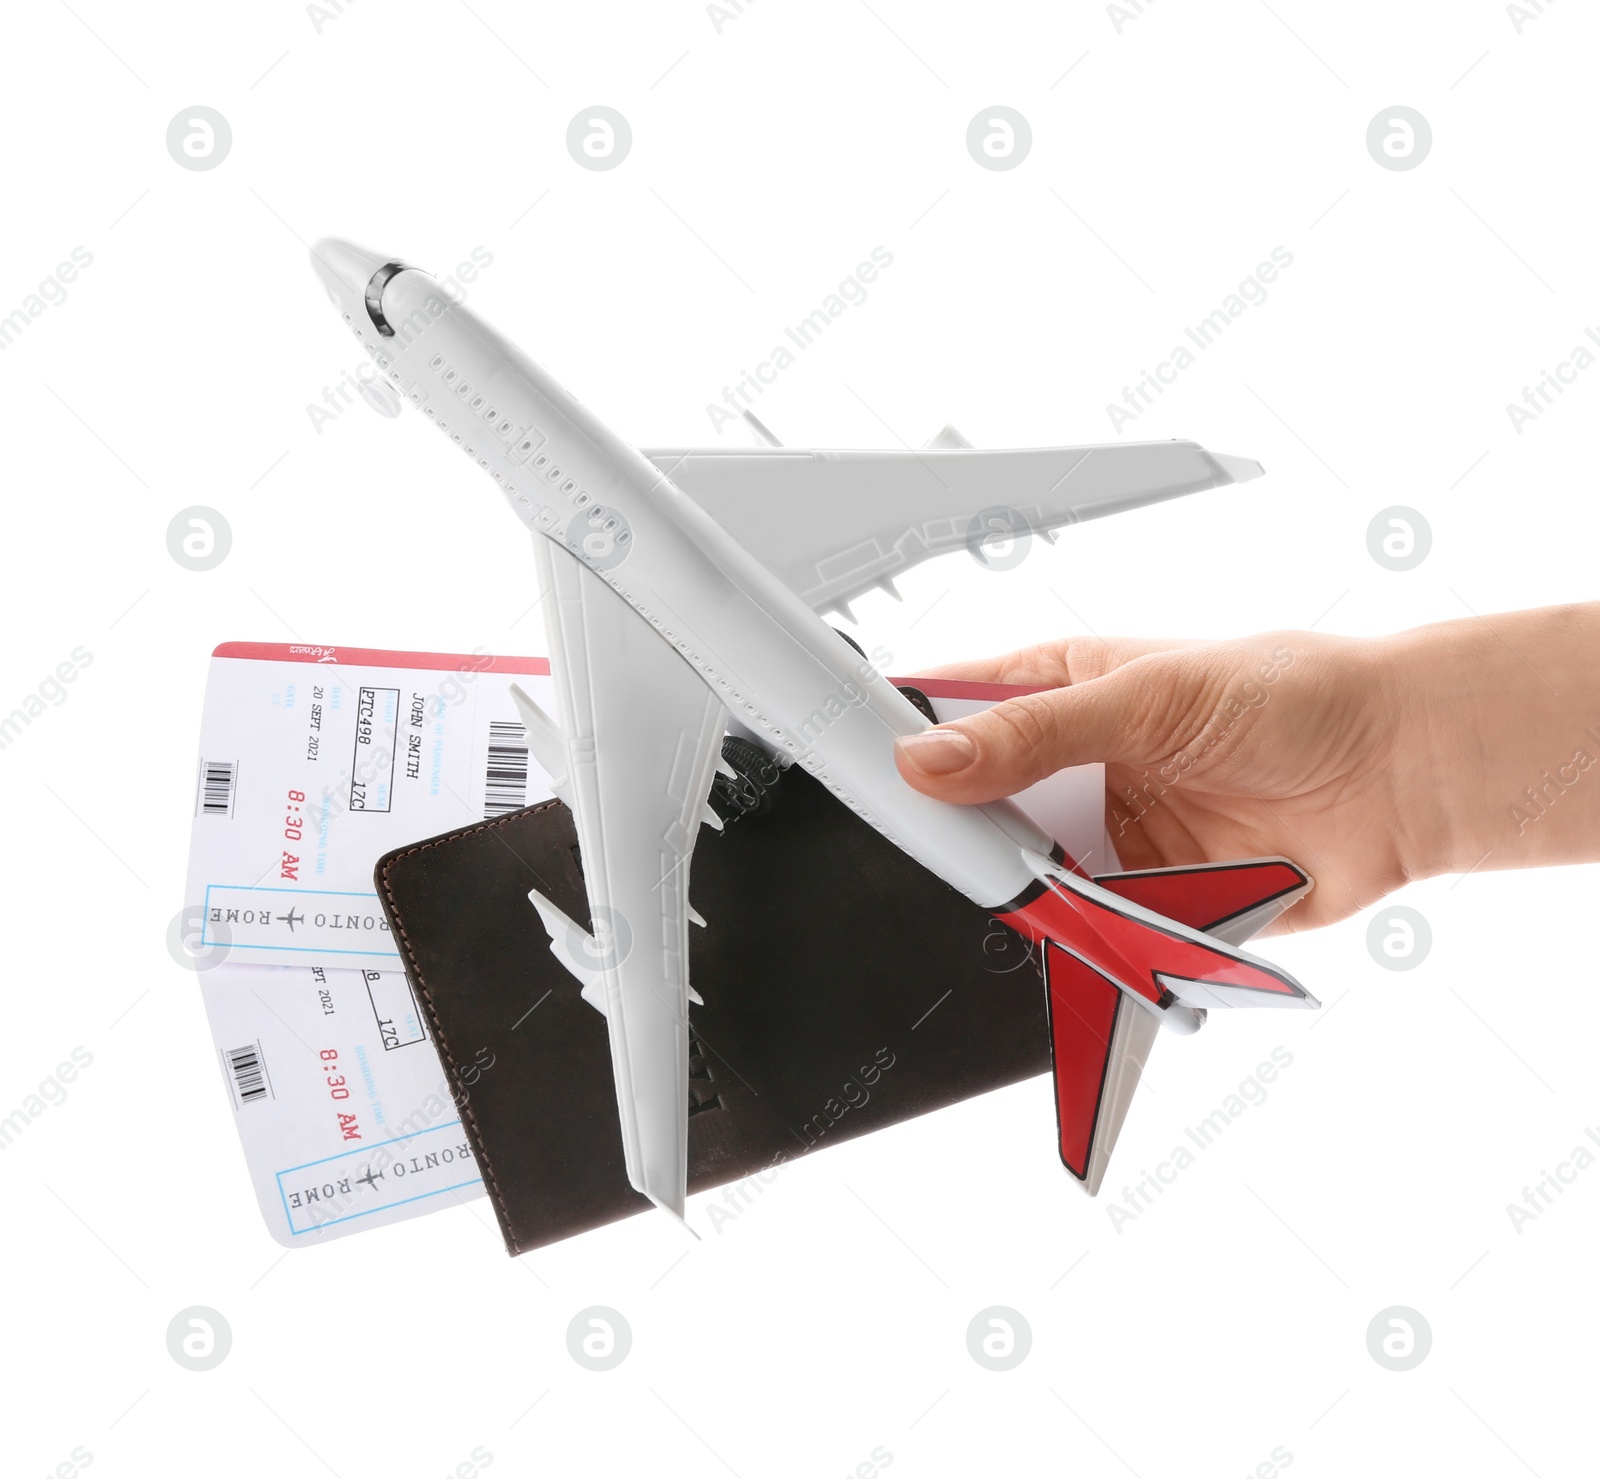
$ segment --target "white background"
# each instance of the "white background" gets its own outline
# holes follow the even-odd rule
[[[883,1448],[896,1474],[1246,1475],[1282,1448],[1296,1474],[1576,1474],[1589,1457],[1600,1167],[1518,1233],[1505,1210],[1594,1125],[1592,870],[1438,879],[1407,891],[1435,935],[1427,961],[1403,974],[1373,963],[1364,918],[1270,947],[1329,1007],[1317,1017],[1250,1014],[1159,1045],[1098,1203],[1059,1169],[1043,1079],[794,1165],[746,1209],[690,1250],[666,1218],[646,1217],[510,1262],[481,1203],[287,1255],[264,1232],[244,1173],[195,986],[163,945],[180,900],[206,654],[226,638],[539,653],[528,551],[492,492],[420,418],[385,419],[358,403],[317,432],[306,409],[352,368],[351,345],[307,267],[305,242],[340,233],[445,273],[478,245],[494,254],[470,301],[638,444],[715,441],[706,408],[878,245],[894,265],[756,405],[790,443],[916,446],[948,418],[982,446],[1109,440],[1107,407],[1279,245],[1294,265],[1124,436],[1189,436],[1267,464],[1266,480],[1077,529],[1000,577],[959,556],[924,567],[858,613],[899,669],[1073,632],[1200,635],[1307,626],[1357,633],[1594,595],[1596,368],[1518,436],[1504,409],[1593,324],[1593,15],[1571,4],[1517,27],[1501,4],[1156,3],[1118,27],[1101,6],[758,1],[720,26],[696,3],[523,7],[495,1],[243,7],[74,0],[8,12],[1,315],[81,245],[94,263],[2,352],[7,540],[0,709],[8,711],[79,645],[93,663],[0,757],[7,824],[7,1029],[0,1036],[0,1115],[82,1045],[94,1064],[5,1150],[5,1472],[46,1473],[82,1446],[98,1474],[447,1475],[463,1465],[522,1473],[845,1475]],[[1106,1208],[1280,1045],[1294,1063],[1158,1201],[1118,1232]],[[581,1370],[566,1353],[567,1321],[590,1304],[623,1311],[635,1344],[611,1373]],[[565,150],[568,120],[595,103],[628,116],[633,152],[609,173],[581,170]],[[969,119],[1002,103],[1031,120],[1033,152],[1011,172],[981,170],[963,144]],[[1367,523],[1393,503],[1423,511],[1435,546],[1417,570],[1393,574],[1367,554]],[[235,542],[221,567],[195,574],[167,555],[168,520],[193,503],[221,510]],[[1432,122],[1433,153],[1412,172],[1380,169],[1364,145],[1369,120],[1402,103]],[[1014,1371],[984,1371],[966,1353],[967,1322],[990,1304],[1023,1312],[1034,1346]],[[233,150],[215,170],[180,170],[164,147],[169,120],[199,103],[228,117]],[[1395,1374],[1367,1354],[1368,1321],[1391,1304],[1420,1310],[1434,1331],[1427,1360]],[[202,1375],[168,1357],[167,1322],[196,1303],[226,1315],[232,1354]]]

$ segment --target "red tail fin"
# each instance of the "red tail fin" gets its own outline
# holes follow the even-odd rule
[[[1061,1162],[1095,1195],[1159,1024],[1154,1014],[1137,1004],[1102,975],[1052,943],[1045,946],[1044,956]]]
[[[1238,945],[1311,886],[1307,876],[1287,860],[1276,859],[1085,878],[1048,859],[1029,855],[1041,883],[998,918],[1043,946],[1061,1159],[1092,1195],[1096,1191],[1159,1023],[1192,1032],[1211,1007],[1279,1005],[1313,1008],[1318,1004],[1291,976],[1238,949]]]

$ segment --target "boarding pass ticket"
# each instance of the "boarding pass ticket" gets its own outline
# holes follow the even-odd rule
[[[259,1205],[274,1238],[296,1248],[482,1196],[482,1181],[457,1111],[473,1080],[494,1063],[487,1046],[463,1061],[459,1089],[446,1077],[404,973],[394,970],[220,964],[205,970],[202,956],[201,988],[216,1050]]]
[[[548,798],[548,778],[532,760],[509,690],[515,682],[549,708],[548,662],[474,654],[451,656],[304,645],[229,643],[213,654],[202,720],[183,934],[200,982],[218,1060],[262,1212],[275,1239],[295,1247],[404,1218],[482,1194],[481,1180],[458,1114],[458,1095],[441,1065],[373,889],[374,865],[396,847]],[[463,1056],[462,1083],[489,1066],[487,1048]]]
[[[203,714],[183,936],[201,986],[219,1067],[263,1215],[275,1239],[293,1248],[425,1213],[484,1193],[458,1110],[462,1096],[494,1060],[488,1046],[460,1045],[460,1084],[445,1075],[372,886],[377,859],[397,847],[549,798],[549,779],[532,758],[509,691],[515,682],[550,711],[550,680],[545,659],[454,656],[301,645],[229,643],[213,654]],[[1059,773],[1017,799],[1094,872],[1117,863],[1104,827],[1102,767],[1088,765]],[[925,683],[940,719],[954,719],[993,703],[1001,689],[933,681]]]
[[[301,645],[228,643],[212,654],[195,785],[186,904],[199,910],[200,947],[226,949],[230,962],[398,970],[399,953],[373,890],[376,859],[394,848],[549,798],[548,779],[531,759],[509,688],[518,683],[548,710],[552,707],[547,661],[474,655],[448,656]]]

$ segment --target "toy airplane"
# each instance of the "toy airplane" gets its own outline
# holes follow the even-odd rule
[[[700,824],[721,825],[707,801],[729,725],[781,765],[799,764],[917,861],[1044,950],[1061,1160],[1092,1195],[1096,1191],[1159,1023],[1192,1034],[1213,1006],[1317,1006],[1294,979],[1237,947],[1311,886],[1306,874],[1282,858],[1091,877],[1012,802],[952,806],[912,790],[894,765],[893,741],[930,721],[822,618],[906,568],[985,537],[999,489],[1010,504],[999,523],[1038,531],[1255,477],[1261,466],[1183,441],[988,452],[947,444],[913,452],[636,450],[424,271],[338,240],[320,241],[311,261],[346,325],[394,388],[493,479],[534,540],[557,702],[555,718],[520,698],[531,748],[574,816],[592,916],[587,930],[536,892],[530,895],[561,958],[608,1024],[627,1174],[635,1189],[682,1220],[686,1185],[688,1002],[689,862]]]

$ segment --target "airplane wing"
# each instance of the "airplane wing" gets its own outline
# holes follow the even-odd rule
[[[1249,459],[1213,454],[1192,440],[992,451],[951,445],[948,431],[924,449],[899,451],[830,451],[769,447],[731,450],[669,449],[646,451],[647,457],[815,610],[850,614],[848,602],[876,587],[893,591],[892,576],[943,552],[968,548],[975,552],[1076,522],[1257,477],[1263,468]]]
[[[684,1211],[688,1098],[688,980],[689,860],[702,820],[721,825],[706,803],[724,732],[726,709],[696,672],[596,574],[550,540],[534,536],[558,711],[553,719],[516,689],[532,751],[552,778],[554,790],[573,812],[591,914],[590,929],[571,919],[536,891],[529,895],[550,934],[552,951],[583,984],[583,998],[602,1011],[608,1025],[627,1172],[632,1186],[681,1219]]]

